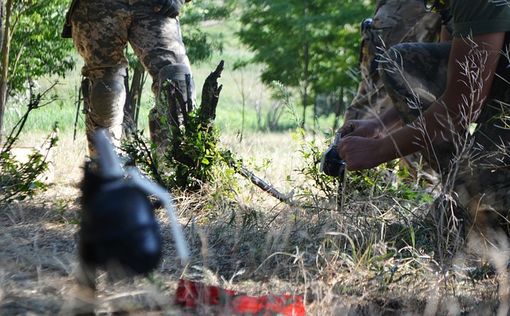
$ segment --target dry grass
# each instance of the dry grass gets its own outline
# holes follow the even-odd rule
[[[446,271],[438,262],[434,249],[434,231],[426,220],[428,206],[375,191],[367,195],[355,187],[348,187],[344,213],[336,211],[335,201],[327,201],[299,171],[304,166],[296,143],[289,134],[248,134],[240,144],[234,136],[223,138],[222,143],[241,155],[254,171],[285,192],[296,189],[299,204],[308,207],[293,207],[280,203],[241,178],[237,185],[219,181],[194,194],[177,194],[176,203],[192,252],[192,259],[188,267],[181,267],[177,259],[167,219],[162,211],[158,213],[165,243],[163,261],[153,277],[112,284],[104,274],[99,276],[99,294],[97,311],[108,314],[121,309],[134,314],[186,315],[191,313],[174,308],[172,301],[177,279],[184,277],[256,295],[271,293],[294,293],[306,295],[308,312],[312,315],[447,314],[455,315],[494,312],[498,305],[497,280],[459,254],[455,265]],[[76,265],[75,244],[79,206],[77,184],[81,177],[81,167],[85,151],[84,138],[73,143],[69,135],[64,135],[55,153],[56,183],[45,193],[30,201],[9,205],[0,211],[0,315],[13,315],[30,313],[51,315],[69,313],[73,307],[73,297],[78,295],[73,276]],[[23,145],[38,144],[37,138],[24,137]],[[215,314],[205,306],[197,314]]]

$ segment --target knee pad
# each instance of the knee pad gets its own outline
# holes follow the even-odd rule
[[[95,156],[95,149],[91,141],[91,137],[97,128],[106,128],[112,138],[112,142],[117,146],[120,144],[120,140],[122,136],[122,124],[124,115],[123,111],[126,95],[124,79],[126,73],[125,69],[112,69],[103,70],[100,76],[94,76],[85,79],[82,84],[82,91],[84,99],[84,110],[86,113],[86,125],[87,137],[89,145],[89,155]]]
[[[192,78],[191,71],[188,65],[180,63],[172,64],[163,67],[159,72],[158,76],[159,94],[163,91],[165,87],[168,82],[174,82],[183,95],[185,102],[189,105],[193,105],[194,91],[194,83]]]
[[[156,103],[155,108],[151,110],[149,117],[149,126],[151,135],[151,139],[154,143],[158,144],[158,148],[162,149],[166,148],[173,133],[179,133],[179,126],[186,123],[188,117],[188,113],[193,110],[194,90],[194,86],[189,66],[180,62],[175,64],[170,64],[160,69],[158,76],[153,85],[153,90],[156,95]],[[184,103],[183,103],[170,96],[173,85],[177,88],[182,95]]]
[[[124,80],[126,75],[118,71],[105,71],[103,77],[91,79],[89,86],[89,109],[95,120],[98,124],[104,127],[110,127],[111,125],[122,124],[123,109],[126,98],[125,84]]]

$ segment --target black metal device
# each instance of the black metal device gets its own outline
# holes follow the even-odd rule
[[[373,27],[373,23],[374,23],[372,18],[366,18],[362,20],[360,28],[362,34],[363,34],[368,31],[372,29]]]
[[[342,133],[337,132],[334,140],[330,147],[326,151],[321,158],[320,171],[330,176],[338,178],[337,201],[337,210],[342,212],[344,207],[345,201],[344,191],[345,187],[345,171],[346,165],[344,160],[340,156],[338,152],[338,145],[342,137]]]
[[[155,269],[159,263],[162,251],[162,244],[159,226],[154,215],[154,209],[147,193],[131,179],[126,176],[118,158],[104,131],[95,134],[95,142],[99,155],[97,159],[86,163],[84,178],[82,182],[82,207],[78,251],[81,263],[89,270],[111,266],[120,267],[122,275],[145,274]]]
[[[156,205],[152,199],[157,199],[166,210],[169,218],[177,253],[183,265],[187,264],[189,257],[189,250],[179,222],[176,216],[171,195],[163,188],[146,178],[134,167],[123,167],[114,147],[109,140],[107,132],[102,129],[95,132],[94,141],[98,157],[86,163],[84,176],[81,186],[82,193],[81,200],[82,207],[78,246],[79,265],[76,275],[80,290],[74,300],[73,315],[95,315],[96,273],[98,269],[106,269],[110,280],[118,280],[137,275],[145,275],[156,269],[162,256],[162,240],[159,226],[154,213]]]
[[[341,139],[342,135],[338,131],[333,142],[331,145],[323,155],[321,160],[320,171],[330,176],[343,178],[345,171],[345,162],[340,156],[338,152],[337,147]]]

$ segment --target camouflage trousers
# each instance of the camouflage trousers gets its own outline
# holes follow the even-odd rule
[[[431,149],[424,151],[423,155],[440,175],[444,186],[450,186],[456,201],[464,211],[468,212],[467,220],[483,222],[486,226],[489,219],[496,220],[509,228],[510,210],[510,72],[508,56],[501,56],[500,61],[490,94],[476,122],[476,128],[464,137],[459,137],[451,141],[443,141],[433,145]],[[385,56],[385,60],[380,65],[380,73],[386,90],[405,123],[416,121],[428,106],[444,92],[446,84],[446,72],[451,44],[415,43],[407,43],[393,46]]]
[[[125,80],[128,62],[124,53],[128,43],[153,79],[153,90],[158,101],[160,81],[158,77],[161,69],[168,65],[175,64],[183,64],[189,66],[189,62],[183,42],[178,19],[168,17],[154,12],[154,6],[152,1],[139,0],[81,0],[71,15],[72,29],[72,35],[75,47],[84,60],[82,74],[90,80],[88,95],[86,122],[86,130],[90,155],[94,157],[95,153],[91,140],[95,128],[104,128],[108,129],[114,143],[118,146],[122,133],[123,107],[126,99]],[[150,120],[157,120],[159,116],[168,112],[166,102],[157,102]]]

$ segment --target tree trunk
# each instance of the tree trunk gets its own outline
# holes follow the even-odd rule
[[[309,47],[308,43],[305,43],[304,48],[304,69],[303,90],[303,94],[302,98],[303,106],[303,113],[302,126],[300,127],[304,128],[305,127],[306,119],[306,111],[308,103],[308,89],[309,81],[308,83],[309,59]]]
[[[218,103],[220,93],[222,89],[222,85],[219,85],[217,81],[220,77],[224,68],[224,61],[222,60],[218,65],[215,71],[211,72],[209,76],[205,80],[202,90],[202,97],[201,104],[199,110],[199,117],[204,126],[211,124],[214,120],[216,116],[216,110]]]
[[[333,130],[336,131],[339,126],[338,127],[339,119],[340,115],[345,111],[344,100],[343,102],[344,94],[344,89],[343,86],[340,90],[340,93],[338,102],[336,103],[335,114],[334,122],[333,126]]]
[[[4,117],[7,99],[9,60],[10,45],[11,35],[10,33],[12,9],[13,5],[13,0],[7,0],[5,11],[5,24],[2,23],[2,42],[0,57],[1,55],[0,74],[0,142],[2,142],[3,129]],[[4,18],[2,16],[2,21]]]
[[[303,93],[302,97],[303,107],[303,117],[301,127],[304,128],[306,121],[306,111],[308,103],[308,96],[309,74],[309,67],[310,59],[309,52],[308,33],[307,26],[306,21],[307,23],[308,7],[308,2],[305,0],[303,10],[304,22],[305,20],[303,34],[305,38],[305,42],[303,46],[303,63],[304,67],[303,72]]]
[[[140,62],[137,62],[134,68],[133,77],[132,75],[131,84],[129,84],[129,79],[130,78],[126,77],[126,87],[127,95],[125,104],[124,109],[124,134],[126,135],[133,131],[137,130],[138,122],[138,116],[141,103],[141,98],[146,77],[145,70]]]
[[[123,126],[123,130],[122,137],[126,137],[131,134],[131,131],[135,131],[134,126],[133,114],[134,112],[133,107],[131,101],[130,94],[131,94],[129,82],[129,71],[128,69],[127,74],[124,78],[124,87],[126,92],[126,96],[123,110],[124,114],[122,126]]]
[[[0,43],[4,42],[3,41],[3,37],[4,31],[3,26],[4,26],[3,22],[4,14],[4,0],[0,0]]]
[[[214,132],[213,125],[216,115],[216,111],[222,86],[217,83],[224,69],[224,61],[222,60],[214,71],[205,80],[202,90],[202,97],[200,106],[196,110],[196,117],[190,115],[193,110],[189,103],[185,102],[184,96],[172,85],[168,87],[168,101],[170,129],[169,135],[171,144],[169,155],[167,158],[179,163],[175,171],[176,182],[179,187],[189,189],[197,188],[198,183],[190,183],[189,179],[199,179],[202,181],[207,179],[205,174],[200,172],[210,163],[203,163],[205,156],[202,155],[208,151],[215,151],[217,140]]]

